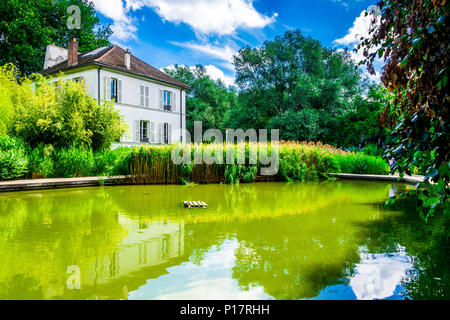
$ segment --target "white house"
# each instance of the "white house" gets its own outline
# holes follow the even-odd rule
[[[120,144],[131,145],[146,143],[157,144],[168,144],[185,141],[186,116],[185,99],[189,86],[171,77],[134,56],[130,52],[115,45],[101,48],[79,55],[76,39],[72,40],[67,49],[51,45],[47,46],[44,66],[43,75],[52,75],[62,72],[66,75],[67,79],[85,82],[87,92],[100,103],[112,100],[130,129],[130,131],[120,139]]]

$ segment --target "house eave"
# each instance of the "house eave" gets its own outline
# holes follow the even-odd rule
[[[187,90],[191,90],[191,87],[187,85],[179,85],[166,81],[135,72],[129,71],[109,65],[96,62],[93,62],[85,64],[71,66],[64,69],[50,72],[46,72],[46,70],[39,71],[39,73],[45,76],[48,76],[60,73],[60,72],[65,73],[72,73],[69,72],[77,69],[91,66],[98,67],[106,69],[110,69],[121,73],[133,76],[139,78],[143,78],[150,81],[170,86]]]

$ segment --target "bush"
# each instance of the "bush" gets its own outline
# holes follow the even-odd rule
[[[112,104],[98,105],[97,101],[88,95],[83,84],[71,81],[64,81],[62,77],[56,79],[48,80],[40,75],[34,75],[30,78],[19,78],[16,69],[11,65],[0,67],[0,124],[0,134],[5,131],[21,138],[31,146],[36,147],[40,144],[50,144],[58,148],[67,148],[74,144],[80,146],[97,149],[108,149],[111,144],[122,136],[126,129],[125,125],[121,120],[118,111],[114,109]]]
[[[0,136],[0,180],[7,180],[21,178],[25,176],[27,172],[28,168],[28,160],[26,154],[26,145],[19,139],[14,138],[7,136]]]
[[[54,176],[54,162],[53,158],[54,154],[54,150],[53,146],[41,144],[31,152],[29,156],[29,168],[30,174],[32,179],[41,178],[48,178]]]
[[[106,151],[107,150],[98,151],[94,153],[94,163],[93,174],[97,176],[106,176],[125,175],[129,175],[129,169],[125,164],[124,158],[128,156],[131,152],[131,148],[122,147],[111,151],[110,150]]]
[[[75,177],[92,176],[94,173],[94,155],[91,149],[79,148],[73,146],[67,149],[62,149],[56,152],[55,158],[56,158],[54,166],[54,175],[57,177]]]
[[[0,150],[0,180],[7,180],[20,178],[24,176],[27,172],[27,168],[28,162],[24,152],[20,150],[5,150],[7,151]]]
[[[389,165],[381,157],[371,156],[360,153],[349,153],[345,154],[336,155],[335,157],[343,173],[362,174],[374,174],[385,175],[389,174]]]

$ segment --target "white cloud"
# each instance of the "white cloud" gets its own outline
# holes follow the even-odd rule
[[[388,298],[394,294],[398,285],[400,285],[402,278],[406,276],[407,272],[412,266],[408,257],[402,247],[399,247],[399,252],[395,252],[390,254],[371,254],[365,253],[361,254],[361,261],[355,267],[355,274],[350,280],[350,284],[356,296],[360,300],[371,300]]]
[[[345,45],[358,44],[361,37],[368,38],[369,36],[369,31],[372,25],[373,14],[365,15],[366,11],[362,11],[359,17],[356,18],[354,22],[352,27],[349,29],[347,34],[342,38],[334,40],[334,43],[341,45]],[[380,19],[378,16],[376,23],[379,23]],[[369,11],[374,7],[369,7]]]
[[[361,12],[360,16],[357,17],[353,23],[353,26],[349,29],[347,33],[344,37],[337,39],[333,41],[336,45],[345,46],[350,46],[350,49],[355,49],[361,42],[361,38],[370,38],[369,31],[371,29],[373,20],[376,7],[371,5],[367,10],[369,13],[366,17],[366,10]],[[380,83],[380,75],[379,70],[383,64],[383,60],[377,57],[374,61],[374,65],[376,69],[376,75],[371,75],[368,73],[366,74],[370,80]],[[361,61],[365,60],[362,49],[358,50],[359,51],[349,50],[350,54],[354,61],[358,63]],[[380,23],[380,16],[378,15],[375,21],[376,25]],[[375,48],[369,52],[373,52],[379,48]],[[338,49],[339,51],[343,49]]]
[[[235,85],[235,81],[234,83],[235,78],[231,76],[226,76],[223,71],[213,65],[206,65],[205,68],[209,76],[214,80],[222,80],[223,83],[227,86],[231,86]]]
[[[136,38],[135,34],[137,30],[135,24],[135,20],[128,13],[128,9],[125,8],[122,0],[92,0],[94,4],[95,9],[106,17],[114,21],[111,27],[113,33],[112,37],[113,41],[118,42],[123,40],[132,39]]]
[[[271,17],[259,13],[253,6],[252,0],[126,0],[126,9],[138,10],[145,6],[152,8],[163,20],[175,23],[185,23],[189,25],[199,34],[209,34],[228,35],[233,33],[237,28],[262,28],[275,21],[278,14],[276,13]]]

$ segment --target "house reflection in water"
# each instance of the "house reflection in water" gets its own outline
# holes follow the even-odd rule
[[[82,273],[82,290],[91,288],[103,298],[128,298],[128,292],[136,289],[145,283],[147,279],[160,276],[167,273],[166,268],[186,261],[188,257],[184,257],[184,222],[174,223],[136,221],[124,216],[119,216],[119,223],[124,229],[126,235],[118,245],[116,251],[109,256],[98,257],[90,266],[86,273]],[[109,296],[112,294],[120,296]]]

